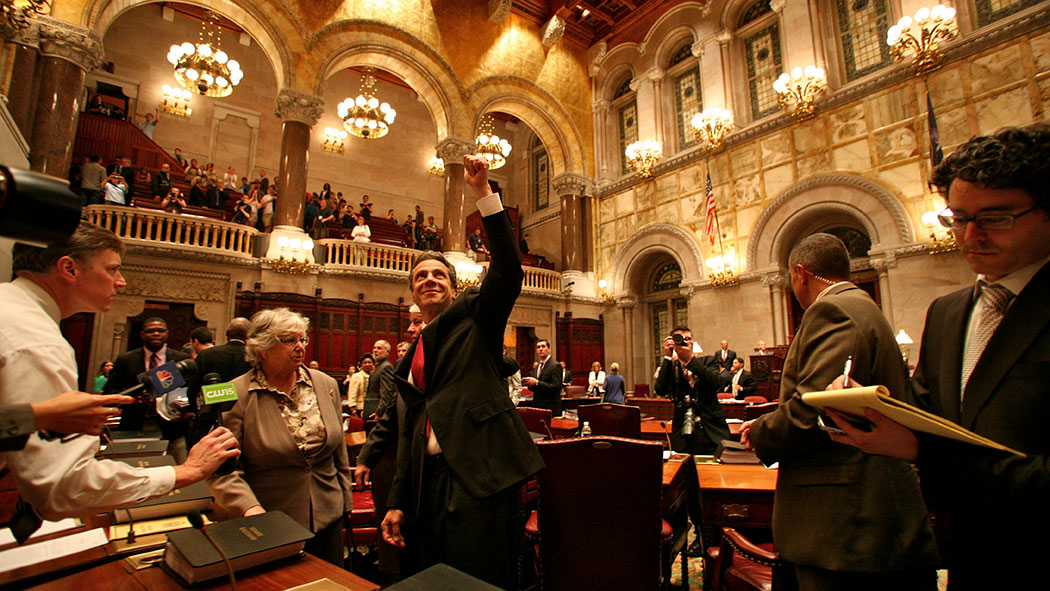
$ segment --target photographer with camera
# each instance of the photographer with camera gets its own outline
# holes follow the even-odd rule
[[[723,439],[731,439],[725,416],[716,397],[721,383],[718,371],[709,368],[709,358],[704,359],[694,355],[691,329],[677,326],[663,342],[664,357],[654,389],[658,396],[669,398],[674,404],[674,414],[671,441],[674,451],[703,455],[712,454]]]
[[[186,207],[186,201],[181,195],[180,190],[176,187],[172,187],[164,197],[161,203],[162,208],[169,213],[181,214],[184,207]]]
[[[123,176],[115,171],[107,176],[100,187],[104,194],[104,203],[115,205],[127,205],[126,194],[128,190],[127,184]]]

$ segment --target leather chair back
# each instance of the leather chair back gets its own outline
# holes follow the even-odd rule
[[[541,434],[546,434],[547,430],[540,421],[546,421],[548,427],[551,423],[552,415],[552,410],[529,407],[518,407],[517,410],[527,429],[531,432]]]
[[[637,439],[641,438],[640,420],[640,407],[608,403],[601,404],[581,405],[577,410],[580,426],[587,420],[590,424],[593,435],[605,435]]]

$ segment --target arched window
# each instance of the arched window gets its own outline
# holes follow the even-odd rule
[[[549,170],[549,162],[548,155],[539,137],[535,137],[532,143],[530,155],[533,173],[533,182],[534,206],[537,211],[544,209],[549,206],[549,189],[550,185]]]
[[[616,88],[613,99],[613,107],[617,113],[618,121],[617,125],[619,141],[619,157],[621,164],[621,175],[630,173],[625,153],[627,146],[638,140],[637,103],[635,93],[630,87],[631,79],[629,74]]]
[[[783,71],[783,64],[779,25],[775,14],[770,7],[769,0],[758,0],[743,11],[738,22],[738,34],[743,43],[747,81],[748,99],[752,120],[757,120],[781,109],[777,94],[774,90],[772,84]]]
[[[673,81],[674,102],[676,117],[676,129],[677,145],[679,150],[692,146],[696,143],[690,124],[692,117],[703,109],[699,63],[692,53],[692,44],[691,40],[682,45],[672,56],[667,67],[667,77]]]
[[[682,272],[677,262],[669,262],[657,269],[653,276],[651,291],[658,292],[673,289],[677,289],[680,285],[682,278]]]
[[[1041,3],[1044,0],[974,0],[974,5],[976,16],[977,26],[984,26],[1007,17],[1027,8]]]
[[[886,0],[835,0],[835,19],[836,35],[846,81],[852,81],[892,63],[889,46],[886,41],[890,17]]]
[[[872,243],[870,238],[863,232],[855,228],[847,226],[836,226],[823,231],[835,236],[842,240],[848,252],[851,259],[867,257]]]

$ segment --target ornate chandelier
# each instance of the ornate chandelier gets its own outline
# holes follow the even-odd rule
[[[347,98],[338,105],[338,116],[343,119],[345,131],[355,136],[366,139],[377,139],[385,136],[396,117],[396,112],[389,103],[379,101],[375,96],[376,79],[373,68],[366,66],[359,91],[359,95],[355,98]]]
[[[238,61],[229,59],[228,54],[221,49],[221,30],[219,26],[219,15],[211,11],[206,11],[199,35],[199,40],[195,45],[188,42],[171,46],[167,58],[174,67],[174,77],[179,84],[190,91],[206,96],[219,98],[229,96],[244,76]]]
[[[493,126],[493,120],[491,114],[486,113],[482,117],[479,134],[476,139],[476,147],[477,155],[484,157],[489,163],[491,170],[497,169],[505,165],[506,159],[510,154],[512,147],[506,139],[502,139],[494,133]]]
[[[631,170],[638,173],[641,178],[648,178],[652,176],[653,172],[653,168],[663,155],[661,142],[649,140],[637,141],[627,146],[625,153],[627,163]]]
[[[909,53],[914,56],[914,67],[917,75],[923,75],[938,67],[943,56],[940,47],[941,43],[951,40],[957,35],[958,29],[955,18],[956,9],[938,4],[931,9],[925,7],[919,8],[913,19],[907,16],[902,17],[895,26],[890,27],[887,36],[887,42],[891,49],[891,54],[895,61],[903,61]]]
[[[718,150],[721,146],[725,134],[733,127],[733,116],[729,110],[718,108],[709,108],[693,116],[690,124],[694,129],[694,136],[697,141],[708,142],[708,150]]]
[[[824,69],[809,64],[804,69],[800,67],[793,68],[790,73],[783,73],[773,84],[774,89],[778,93],[780,102],[785,108],[790,105],[795,105],[792,113],[798,120],[803,120],[812,116],[814,112],[813,102],[817,95],[824,91],[827,87],[826,75]]]
[[[445,171],[444,160],[434,155],[431,159],[428,172],[432,176],[439,178],[445,177]]]

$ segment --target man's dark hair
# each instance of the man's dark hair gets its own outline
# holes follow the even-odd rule
[[[84,265],[93,257],[107,250],[113,250],[123,257],[125,249],[120,239],[111,231],[86,222],[81,222],[73,233],[67,240],[53,244],[46,248],[42,248],[19,243],[15,244],[12,253],[12,269],[16,274],[20,272],[49,273],[61,257],[68,256],[79,264]]]
[[[191,340],[194,340],[201,344],[212,344],[214,341],[211,331],[206,327],[196,327],[190,334]]]
[[[1022,189],[1034,200],[1034,206],[1050,212],[1050,192],[1046,180],[1050,175],[1050,125],[1038,123],[1024,127],[1010,127],[999,130],[995,134],[971,139],[942,161],[934,170],[931,176],[931,183],[947,200],[950,186],[955,179],[961,179],[985,188],[998,189]]]
[[[415,268],[422,262],[428,260],[436,260],[445,266],[447,270],[451,287],[455,291],[457,288],[457,281],[455,269],[440,252],[428,250],[417,256],[413,262],[411,271],[409,277],[409,286],[411,290],[413,284],[414,272]]]
[[[146,325],[153,323],[159,323],[163,325],[167,330],[168,326],[164,319],[159,317],[149,317],[143,321],[143,330]]]
[[[671,330],[671,334],[673,334],[681,332],[686,332],[690,333],[691,336],[692,332],[690,328],[686,326],[677,326]]]
[[[375,362],[374,356],[370,353],[364,353],[359,357],[357,363],[359,367],[365,359],[373,360],[371,361]]]
[[[89,156],[89,161],[92,162],[97,163],[101,161],[101,156],[97,154],[91,154],[93,155]]]
[[[797,264],[801,264],[812,274],[828,280],[848,280],[850,275],[850,262],[848,252],[843,242],[836,236],[825,233],[817,233],[809,236],[798,243],[791,251],[788,262],[790,268],[794,268]]]
[[[745,362],[743,358],[739,357],[735,357],[733,361],[739,361],[742,366],[745,365]]]
[[[550,343],[548,339],[539,339],[535,342],[537,347],[542,343],[546,343],[548,347],[550,347]]]

